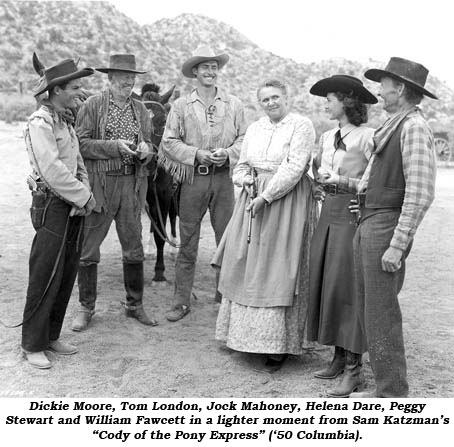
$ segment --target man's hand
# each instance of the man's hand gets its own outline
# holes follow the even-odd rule
[[[401,261],[403,253],[403,251],[397,248],[390,246],[386,251],[382,257],[381,261],[383,270],[389,272],[395,272],[400,269],[401,265]]]
[[[320,167],[318,171],[318,176],[317,180],[319,183],[326,184],[338,184],[339,182],[339,175],[333,171],[329,169],[327,169]]]
[[[153,147],[149,144],[143,141],[141,142],[140,142],[135,153],[139,159],[139,160],[143,160],[147,158],[151,160],[154,154],[153,149]]]
[[[228,153],[224,148],[220,148],[215,150],[215,151],[211,153],[211,160],[214,165],[219,167],[225,164],[228,158]]]
[[[129,155],[133,156],[135,155],[135,151],[131,150],[129,146],[133,143],[132,142],[127,140],[119,139],[118,142],[118,148],[120,152],[121,155]]]
[[[70,217],[77,216],[88,216],[96,206],[96,202],[93,195],[91,193],[90,198],[87,202],[84,207],[80,208],[75,206],[73,206],[70,212]]]
[[[211,156],[211,152],[207,150],[202,149],[198,149],[196,153],[196,159],[199,163],[200,164],[206,166],[211,166],[212,164]]]
[[[252,213],[252,217],[255,217],[260,210],[265,206],[266,202],[264,198],[260,196],[259,196],[254,199],[251,202],[246,208],[246,212],[247,211]]]

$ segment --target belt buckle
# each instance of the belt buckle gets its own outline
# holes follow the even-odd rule
[[[328,184],[327,186],[327,190],[326,192],[331,195],[336,195],[338,192],[338,185],[336,184]]]
[[[124,174],[126,175],[130,175],[134,173],[133,170],[134,172],[134,165],[124,165]]]
[[[208,175],[209,173],[209,167],[204,165],[198,165],[197,170],[197,172],[201,175]]]

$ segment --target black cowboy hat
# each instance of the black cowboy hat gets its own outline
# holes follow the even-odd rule
[[[361,80],[353,76],[338,74],[321,80],[317,82],[311,87],[310,92],[312,94],[318,96],[326,97],[328,93],[340,92],[349,94],[351,93],[358,97],[363,103],[372,104],[376,104],[378,100],[369,90],[365,88]]]
[[[391,57],[387,65],[384,69],[370,69],[366,71],[364,75],[366,78],[379,83],[383,77],[390,77],[395,79],[408,85],[415,90],[433,99],[438,99],[438,97],[424,88],[427,78],[429,72],[423,65],[409,60],[397,57]]]
[[[140,71],[136,69],[136,62],[134,54],[114,54],[110,56],[109,67],[95,68],[98,72],[107,73],[110,71],[119,71],[138,74],[143,74],[147,71]]]
[[[46,68],[44,68],[41,64],[40,71],[41,76],[34,90],[34,96],[38,96],[58,85],[64,84],[72,80],[92,75],[95,71],[91,68],[85,68],[78,70],[77,65],[73,59],[65,59],[53,66]],[[35,68],[38,72],[36,65],[37,57],[35,53],[33,55],[33,60]]]

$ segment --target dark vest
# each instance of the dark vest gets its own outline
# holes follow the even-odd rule
[[[406,182],[403,174],[401,144],[400,145],[402,128],[407,118],[402,121],[381,152],[376,154],[371,168],[366,194],[365,203],[366,208],[378,209],[381,208],[401,208],[404,200]]]

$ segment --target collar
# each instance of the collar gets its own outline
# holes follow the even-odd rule
[[[264,116],[262,119],[262,123],[266,129],[273,129],[281,126],[292,120],[292,113],[287,113],[287,115],[281,120],[277,123],[273,123],[269,118],[268,116]]]
[[[121,108],[114,100],[112,92],[109,88],[108,90],[109,98],[109,103],[111,103],[116,106],[116,107]],[[123,108],[125,108],[129,106],[132,102],[131,100],[131,96],[129,96],[126,100],[125,104]]]
[[[229,101],[227,93],[218,87],[216,87],[216,92],[212,102],[214,102],[218,100],[225,102]],[[188,104],[194,102],[199,101],[203,104],[205,104],[201,97],[199,95],[197,91],[197,88],[194,88],[188,97],[187,102]]]
[[[356,128],[357,126],[354,125],[350,123],[347,123],[346,125],[341,128],[340,129],[341,138],[343,138]]]
[[[50,114],[52,118],[55,123],[60,124],[64,121],[66,122],[63,117],[61,113],[56,110],[54,106],[50,101],[48,98],[41,100],[41,107],[42,107]]]

